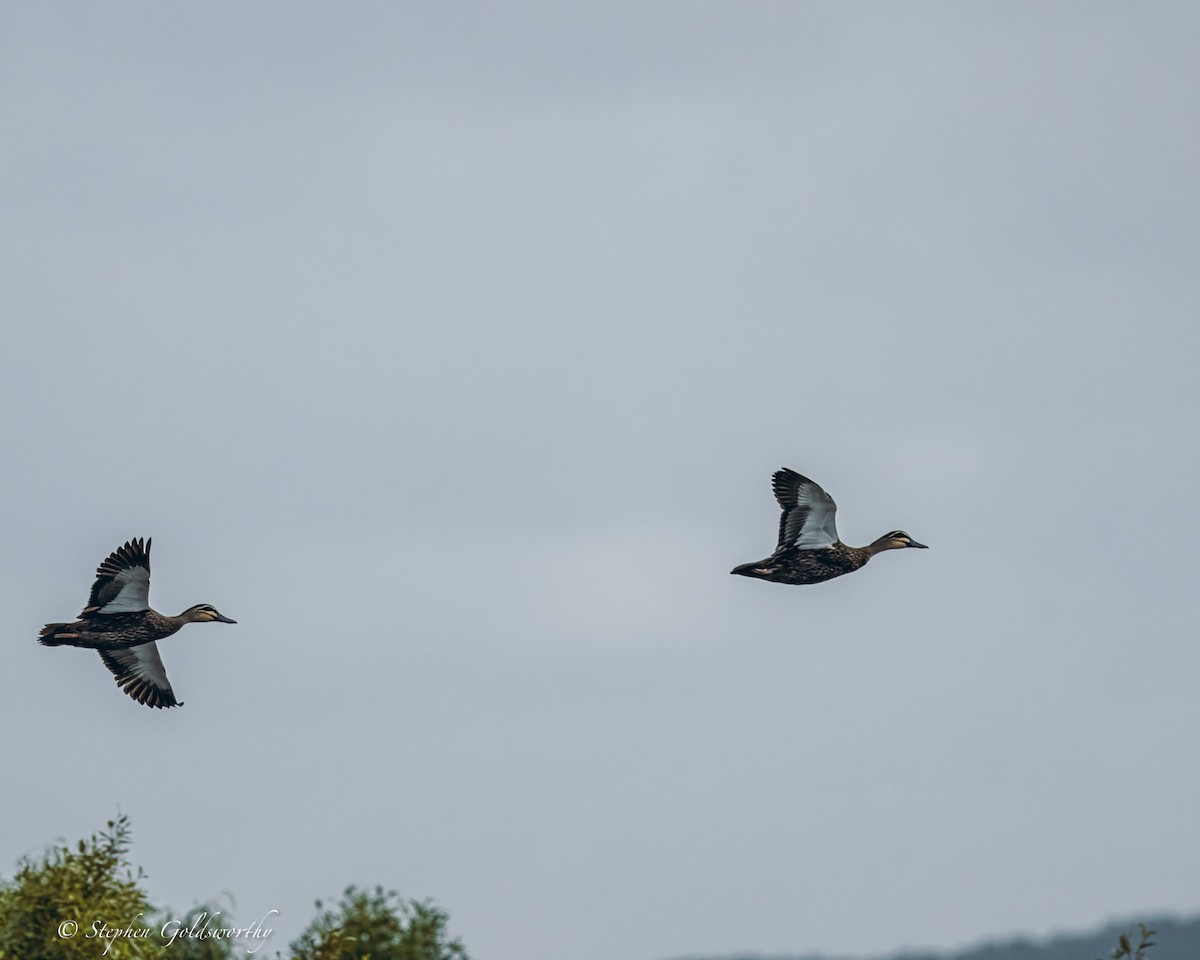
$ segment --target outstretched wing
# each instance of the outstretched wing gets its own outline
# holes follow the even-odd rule
[[[828,549],[839,541],[835,520],[836,503],[818,484],[790,469],[784,468],[774,473],[772,485],[775,496],[783,511],[781,518],[777,552],[788,547],[804,549]]]
[[[148,596],[150,573],[149,555],[151,540],[143,541],[139,538],[131,540],[110,555],[98,568],[87,606],[83,610],[81,616],[139,612],[149,609]]]
[[[156,643],[152,642],[134,647],[108,651],[99,651],[105,665],[114,675],[119,686],[131,697],[140,703],[156,708],[163,708],[181,705],[176,699],[167,677]]]

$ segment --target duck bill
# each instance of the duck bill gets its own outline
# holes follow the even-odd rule
[[[231,619],[219,614],[216,614],[213,619],[219,622],[230,624],[236,624],[238,621]]]
[[[929,549],[927,545],[910,540],[906,546],[910,548]]]

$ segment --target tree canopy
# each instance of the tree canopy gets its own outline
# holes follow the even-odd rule
[[[304,932],[290,947],[292,960],[439,960],[469,960],[459,939],[448,940],[445,929],[448,918],[444,912],[427,902],[400,899],[397,893],[376,886],[373,891],[364,891],[352,886],[347,888],[338,904],[332,909],[324,909],[321,900],[316,902],[318,915]]]
[[[0,960],[229,960],[255,950],[251,930],[238,930],[225,913],[205,903],[182,914],[155,908],[142,885],[146,874],[130,862],[131,828],[125,815],[108,822],[105,829],[72,847],[64,844],[51,847],[39,858],[22,858],[11,880],[0,881]],[[331,909],[316,901],[317,915],[288,949],[287,960],[470,960],[460,941],[447,936],[448,914],[426,901],[406,900],[378,886],[369,892],[350,886]]]

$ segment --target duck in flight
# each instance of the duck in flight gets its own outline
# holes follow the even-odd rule
[[[826,491],[813,481],[785,467],[774,474],[772,484],[775,496],[782,509],[777,548],[770,557],[759,562],[742,564],[731,570],[732,574],[790,584],[811,584],[831,579],[860,569],[876,554],[886,550],[908,548],[927,549],[926,545],[917,542],[902,530],[891,531],[865,547],[853,547],[840,542],[835,523],[836,504]]]
[[[132,539],[111,554],[98,568],[88,601],[78,620],[70,623],[49,623],[40,630],[39,642],[48,646],[67,645],[97,650],[106,667],[114,674],[118,684],[130,697],[147,706],[157,708],[179,706],[165,672],[156,642],[175,633],[188,623],[214,621],[233,624],[237,622],[222,615],[210,604],[196,604],[176,616],[165,616],[148,607],[151,540]]]

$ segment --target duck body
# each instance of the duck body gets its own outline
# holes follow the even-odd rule
[[[733,569],[731,573],[748,577],[789,584],[812,584],[821,582],[856,571],[869,561],[871,554],[864,548],[855,548],[839,542],[828,548],[820,549],[801,549],[789,547],[760,562],[743,564]]]
[[[73,623],[47,623],[39,633],[38,641],[47,646],[73,646],[97,651],[123,691],[138,702],[151,707],[162,708],[183,705],[175,697],[157,648],[157,641],[178,632],[186,623],[215,621],[232,624],[236,622],[222,615],[210,604],[198,604],[175,616],[162,615],[148,606],[150,540],[133,539],[112,553],[98,568],[87,606]]]
[[[776,499],[782,509],[777,547],[771,556],[759,562],[742,564],[732,569],[731,574],[787,584],[815,584],[859,570],[876,554],[886,550],[906,548],[927,549],[902,530],[891,531],[865,547],[854,547],[841,542],[836,529],[836,504],[826,491],[813,481],[786,467],[774,473],[772,484]]]
[[[154,642],[178,632],[186,622],[180,617],[169,617],[150,609],[139,613],[120,613],[82,618],[71,623],[47,624],[39,634],[39,642],[48,646],[68,645],[101,651],[126,649]]]

